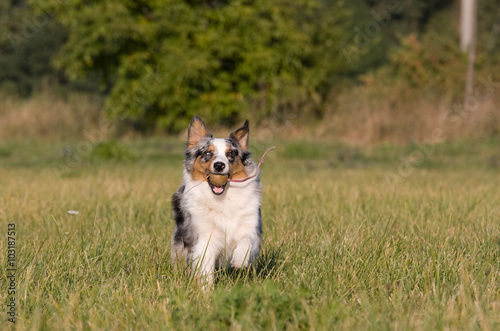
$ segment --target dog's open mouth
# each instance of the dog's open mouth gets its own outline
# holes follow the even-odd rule
[[[216,195],[221,195],[225,190],[227,183],[228,174],[216,174],[210,173],[207,177],[208,182],[211,188],[213,193]]]

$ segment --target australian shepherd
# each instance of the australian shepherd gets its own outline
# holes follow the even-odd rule
[[[248,119],[242,127],[231,133],[228,138],[214,138],[200,118],[195,115],[189,124],[183,174],[183,182],[172,197],[172,205],[175,221],[175,227],[171,243],[171,251],[172,261],[177,264],[182,263],[190,267],[192,272],[209,285],[213,283],[214,270],[220,266],[231,266],[235,268],[247,268],[256,258],[260,250],[262,229],[261,220],[261,205],[262,185],[258,175],[244,182],[230,181],[246,179],[258,169],[248,152],[249,126]]]

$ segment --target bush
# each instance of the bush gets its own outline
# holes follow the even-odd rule
[[[57,12],[55,19],[68,30],[69,38],[55,61],[72,78],[84,77],[92,72],[101,74],[105,85],[112,88],[105,107],[110,114],[118,118],[126,118],[135,122],[135,126],[145,129],[157,127],[171,131],[184,129],[191,115],[198,114],[212,124],[231,124],[252,112],[254,118],[262,118],[273,112],[288,110],[299,111],[304,108],[315,108],[330,88],[329,75],[345,70],[345,62],[338,46],[344,36],[349,12],[340,4],[329,5],[327,10],[314,0],[287,1],[283,0],[227,1],[140,1],[102,0],[83,5],[75,1],[63,6],[56,0],[47,1],[33,0],[39,11]]]
[[[48,26],[45,19],[35,16],[27,1],[3,1],[0,5],[0,40],[0,87],[5,93],[23,96],[28,96],[34,91],[40,90],[43,80],[48,78],[52,81],[57,81],[61,73],[51,65],[51,59],[63,43],[66,36],[65,31],[59,26]]]

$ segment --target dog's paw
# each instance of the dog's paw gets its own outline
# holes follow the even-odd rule
[[[250,264],[249,261],[233,261],[235,260],[231,261],[231,266],[236,269],[244,268],[248,268]]]
[[[237,269],[244,268],[248,268],[250,264],[250,258],[248,250],[238,252],[238,250],[237,249],[234,253],[230,263],[232,267]]]

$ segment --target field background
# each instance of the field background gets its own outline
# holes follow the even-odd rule
[[[17,289],[17,330],[108,329],[218,330],[223,329],[345,329],[494,330],[500,328],[500,177],[499,138],[454,141],[436,145],[412,167],[401,168],[403,161],[424,147],[416,145],[383,145],[359,148],[338,143],[315,141],[253,140],[251,146],[256,160],[269,145],[278,148],[267,156],[260,175],[264,184],[263,217],[264,234],[261,254],[255,266],[247,272],[220,271],[213,291],[203,292],[194,280],[169,265],[169,245],[174,223],[171,214],[170,197],[181,181],[183,140],[169,136],[129,141],[113,141],[96,144],[71,167],[62,167],[82,141],[61,142],[14,140],[0,142],[0,227],[4,233],[0,246],[0,265],[6,265],[6,235],[8,223],[16,223],[18,276]],[[3,278],[0,301],[5,302],[7,294]],[[3,312],[0,325],[6,326],[6,316]],[[78,215],[67,214],[67,210],[78,210]]]
[[[250,0],[174,0],[104,0],[82,1],[40,0],[1,0],[0,14],[0,331],[8,328],[20,330],[272,330],[500,330],[500,0],[477,0],[477,20],[476,41],[462,48],[461,0]],[[278,148],[266,157],[261,176],[264,185],[263,214],[264,239],[259,259],[249,271],[219,270],[213,291],[202,292],[196,280],[170,266],[170,240],[174,225],[169,198],[181,182],[184,143],[188,124],[193,115],[201,116],[216,136],[225,136],[249,118],[255,160],[271,145]],[[7,321],[7,225],[16,224],[17,281],[15,326]],[[466,80],[473,85],[466,93]]]

